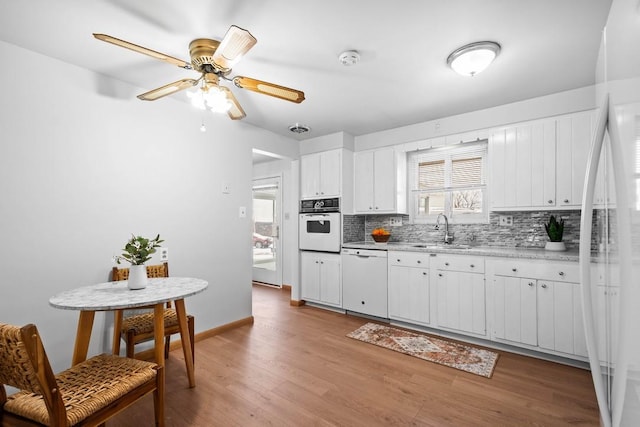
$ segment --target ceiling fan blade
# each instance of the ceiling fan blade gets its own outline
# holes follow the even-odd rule
[[[246,117],[246,114],[242,108],[233,94],[231,90],[223,86],[219,86],[219,89],[223,91],[226,95],[227,99],[230,101],[232,105],[228,112],[229,117],[233,120],[238,120]]]
[[[156,100],[160,98],[194,86],[198,83],[199,80],[189,79],[183,79],[152,90],[137,96],[141,100],[151,101]]]
[[[104,34],[99,34],[93,33],[94,37],[100,40],[135,51],[172,64],[185,69],[192,69],[192,65],[180,59],[155,51],[129,42]]]
[[[296,103],[300,103],[305,99],[304,92],[294,89],[259,80],[242,76],[238,76],[233,79],[234,84],[239,87],[245,89],[268,95],[292,102]]]
[[[213,62],[219,67],[225,71],[230,70],[242,57],[246,53],[258,42],[248,31],[233,25],[232,25],[226,33],[212,57]]]

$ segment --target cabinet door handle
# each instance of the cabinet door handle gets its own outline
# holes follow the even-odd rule
[[[534,283],[533,282],[529,282],[528,285],[529,287],[533,287]],[[547,285],[542,285],[545,286]]]
[[[474,264],[470,264],[470,267],[473,268],[476,266]]]
[[[325,262],[321,261],[320,260],[320,264],[323,264]]]
[[[553,200],[549,199],[551,200],[548,200],[549,205],[550,204],[553,204]]]
[[[561,276],[564,276],[566,274],[562,271],[561,270],[558,274]]]
[[[361,301],[361,304],[364,305],[365,303],[365,301]]]
[[[547,285],[543,283],[541,286],[541,287],[546,289],[547,287]]]
[[[514,272],[517,272],[517,268],[512,268],[513,273]]]
[[[569,203],[569,199],[564,199],[564,203]]]
[[[449,266],[449,263],[447,262],[445,262],[445,266]]]
[[[439,277],[443,277],[443,274],[441,273],[438,274]]]
[[[318,264],[320,262],[316,260],[315,263]]]
[[[397,262],[401,262],[401,260],[399,259],[397,259]]]
[[[424,275],[428,274],[426,272],[422,272],[423,276]]]
[[[420,264],[421,262],[421,260],[417,260],[417,263]]]

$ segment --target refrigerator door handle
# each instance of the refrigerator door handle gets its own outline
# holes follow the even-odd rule
[[[627,185],[628,174],[627,167],[628,163],[625,158],[625,147],[623,147],[619,127],[620,120],[628,120],[628,117],[616,117],[616,111],[612,106],[616,104],[609,99],[609,111],[607,128],[610,136],[612,161],[616,166],[613,170],[616,201],[616,216],[618,232],[617,240],[620,281],[621,285],[620,290],[619,325],[617,355],[615,362],[615,373],[611,392],[612,398],[612,425],[617,426],[621,425],[623,415],[630,360],[630,343],[637,339],[632,314],[638,309],[634,304],[637,299],[637,289],[634,285],[636,279],[632,270],[633,261],[632,257],[633,249],[632,244],[631,209],[634,208],[630,203],[629,189]]]
[[[579,254],[581,291],[585,337],[593,381],[602,421],[604,427],[611,427],[611,413],[607,405],[606,387],[602,376],[597,345],[591,286],[591,243],[593,204],[598,166],[603,145],[609,114],[609,98],[608,93],[603,100],[588,159],[586,175],[583,191],[580,232]]]

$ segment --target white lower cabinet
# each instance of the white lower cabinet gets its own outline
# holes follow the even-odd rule
[[[301,252],[301,299],[337,307],[342,307],[342,283],[341,256],[338,254],[332,254],[316,252]]]
[[[491,338],[497,341],[524,344],[553,352],[565,353],[569,355],[583,356],[587,355],[583,326],[578,267],[577,263],[546,262],[521,260],[494,260],[492,267],[493,273],[491,294],[492,327]]]
[[[483,336],[486,336],[486,306],[484,264],[484,257],[457,255],[444,255],[438,254],[431,263],[436,285],[437,312],[436,317],[438,327],[450,329],[460,332]]]
[[[390,319],[423,325],[430,325],[430,297],[429,254],[422,253],[389,251],[388,256],[388,314]]]

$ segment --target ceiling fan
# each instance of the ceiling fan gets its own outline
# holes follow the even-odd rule
[[[255,79],[249,77],[239,76],[229,77],[233,66],[258,42],[248,31],[236,26],[232,25],[221,41],[203,38],[193,40],[189,45],[191,63],[105,34],[93,34],[97,39],[141,53],[188,70],[200,71],[201,75],[198,79],[186,78],[170,83],[137,96],[140,100],[153,101],[163,97],[200,84],[200,92],[192,97],[192,102],[201,108],[205,108],[205,104],[215,111],[226,111],[231,119],[236,120],[244,118],[246,114],[231,91],[227,87],[220,85],[220,79],[234,83],[236,87],[249,90],[296,103],[302,102],[305,98],[302,91]]]

